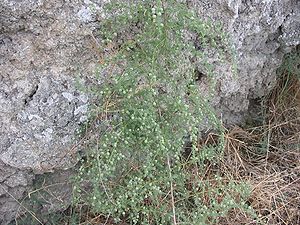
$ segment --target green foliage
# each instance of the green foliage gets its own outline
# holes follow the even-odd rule
[[[278,71],[278,74],[281,75],[284,73],[287,73],[289,77],[290,76],[294,76],[298,77],[299,80],[300,78],[300,48],[298,45],[298,48],[286,55],[281,66]]]
[[[278,101],[282,104],[280,105],[285,106],[284,101],[285,103],[287,99],[292,98],[291,100],[295,98],[295,96],[291,96],[293,93],[292,87],[295,86],[300,79],[300,48],[298,47],[299,48],[286,55],[281,66],[278,70],[277,72],[278,76],[277,81],[278,85],[280,85],[280,93],[278,93],[279,96]],[[292,104],[292,101],[290,101],[290,104]]]
[[[215,32],[219,28],[210,23],[201,21],[185,4],[174,0],[146,0],[130,2],[113,1],[105,6],[104,18],[101,24],[102,51],[104,55],[98,75],[104,80],[99,88],[98,84],[89,88],[95,99],[91,121],[100,120],[98,140],[94,140],[94,145],[87,153],[75,179],[74,198],[76,204],[88,204],[94,212],[113,218],[116,222],[124,220],[132,224],[169,224],[175,221],[181,224],[199,224],[214,223],[232,209],[245,206],[240,204],[248,195],[245,187],[219,178],[213,183],[202,178],[206,163],[217,162],[222,153],[224,139],[222,126],[210,107],[207,100],[201,94],[196,83],[195,66],[191,60],[196,57],[202,65],[206,65],[206,73],[213,89],[213,69],[205,59],[205,54],[197,49],[191,40],[196,36],[201,46],[224,49],[224,38],[222,32]],[[218,144],[200,147],[198,143],[200,124],[214,129],[220,136]],[[188,156],[183,158],[183,149],[187,142],[191,145]]]

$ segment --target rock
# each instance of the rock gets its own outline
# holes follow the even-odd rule
[[[75,132],[86,119],[87,103],[87,97],[75,88],[76,77],[89,77],[93,72],[94,66],[97,61],[97,53],[91,31],[97,28],[97,20],[90,9],[92,2],[88,1],[66,1],[56,0],[52,1],[40,0],[36,1],[30,0],[19,1],[3,0],[0,4],[0,163],[0,183],[7,191],[0,190],[0,224],[5,224],[15,217],[16,213],[20,206],[15,200],[11,198],[10,194],[15,193],[14,198],[21,200],[26,190],[30,190],[35,174],[39,174],[70,168],[76,163],[75,153],[72,148],[76,143],[76,137]]]
[[[15,217],[21,206],[15,200],[21,200],[25,193],[32,188],[32,183],[36,175],[51,172],[54,177],[77,163],[75,155],[77,149],[73,148],[79,140],[76,131],[87,118],[88,97],[78,90],[75,84],[78,76],[87,82],[94,72],[98,59],[97,42],[93,35],[97,28],[102,5],[104,1],[88,0],[76,0],[68,1],[54,0],[50,1],[42,0],[1,0],[0,5],[0,192],[0,224],[6,224]],[[240,123],[248,110],[250,100],[264,96],[275,84],[275,71],[280,66],[283,56],[299,44],[300,40],[300,2],[296,0],[254,0],[250,1],[234,0],[210,0],[204,1],[188,0],[188,4],[197,10],[199,16],[214,22],[222,21],[225,32],[230,34],[234,56],[225,58],[223,63],[218,63],[213,52],[208,60],[215,65],[217,88],[212,102],[225,124]],[[206,89],[204,83],[199,83],[200,88]],[[233,67],[235,61],[237,66],[236,74]]]
[[[214,22],[222,21],[225,31],[229,33],[233,46],[235,58],[237,65],[237,73],[233,73],[231,59],[225,59],[225,63],[216,66],[215,70],[218,75],[217,89],[213,103],[219,114],[222,118],[225,124],[235,124],[241,122],[244,118],[249,106],[249,100],[262,97],[270,91],[276,82],[276,70],[281,64],[283,56],[300,43],[300,22],[299,18],[300,12],[300,2],[293,0],[276,0],[264,1],[256,0],[252,1],[231,0],[189,1],[191,6],[197,9],[199,15]],[[213,62],[213,59],[209,61]]]

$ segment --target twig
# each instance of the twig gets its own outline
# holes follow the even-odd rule
[[[39,224],[43,225],[43,223],[36,217],[34,213],[29,210],[24,206],[10,193],[6,190],[2,184],[0,184],[1,188],[12,198],[22,207],[38,222],[39,222]]]
[[[177,225],[176,219],[175,204],[173,191],[173,187],[172,176],[170,163],[169,156],[167,156],[167,160],[169,172],[170,182],[171,199],[172,205],[173,217],[173,221],[174,225]]]

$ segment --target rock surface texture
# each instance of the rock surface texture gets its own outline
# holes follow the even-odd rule
[[[73,167],[76,162],[74,158],[76,139],[76,131],[86,119],[88,97],[79,92],[75,85],[77,76],[84,80],[92,76],[98,59],[97,42],[93,35],[97,29],[101,7],[104,1],[76,0],[1,0],[0,5],[0,224],[5,224],[14,219],[21,207],[18,203],[31,188],[36,175],[50,172],[62,174],[61,170]],[[237,74],[232,72],[233,61],[227,61],[220,65],[213,59],[209,59],[216,65],[217,79],[217,91],[213,102],[226,123],[236,123],[241,121],[248,109],[250,100],[263,96],[271,89],[275,81],[275,71],[280,66],[283,56],[300,43],[300,0],[210,0],[202,1],[190,0],[186,3],[196,9],[200,17],[223,22],[225,31],[230,34],[234,49],[237,67]]]

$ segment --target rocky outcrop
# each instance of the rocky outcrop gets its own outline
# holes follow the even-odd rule
[[[197,9],[199,15],[207,19],[214,21],[222,21],[224,28],[230,35],[231,41],[233,45],[233,53],[237,67],[237,73],[233,72],[232,66],[234,63],[229,59],[220,65],[211,58],[211,62],[216,65],[216,71],[218,82],[214,103],[213,103],[226,124],[233,124],[242,121],[249,106],[249,101],[263,96],[273,87],[276,81],[276,70],[281,64],[283,56],[300,43],[300,2],[296,0],[270,0],[266,1],[256,0],[249,1],[237,0],[219,0],[215,1],[190,1],[191,6]]]
[[[76,155],[73,147],[76,143],[76,137],[75,133],[79,126],[86,118],[88,98],[75,87],[77,76],[82,78],[90,76],[93,72],[97,57],[95,43],[91,34],[97,25],[96,18],[91,16],[89,9],[89,1],[64,1],[58,0],[48,1],[44,0],[34,1],[30,0],[18,1],[5,0],[0,2],[0,164],[0,225],[14,218],[19,205],[11,196],[21,199],[26,190],[30,188],[34,175],[69,168],[76,164]]]
[[[92,76],[98,59],[97,41],[93,34],[97,29],[101,7],[104,1],[76,0],[69,1],[57,0],[48,1],[44,0],[1,0],[0,5],[0,224],[4,224],[13,219],[20,207],[18,202],[31,187],[36,174],[61,171],[75,165],[78,137],[75,132],[87,118],[88,97],[78,90],[76,83],[78,76],[83,82]],[[216,0],[198,1],[190,0],[186,2],[197,11],[200,17],[223,23],[224,30],[229,33],[233,45],[235,62],[228,60],[220,64],[212,57],[208,60],[215,65],[217,83],[215,96],[212,103],[217,109],[225,123],[240,123],[248,109],[250,100],[263,96],[270,90],[275,82],[275,71],[280,65],[284,54],[300,43],[300,2],[296,0]],[[237,72],[233,73],[233,66],[236,62]]]

